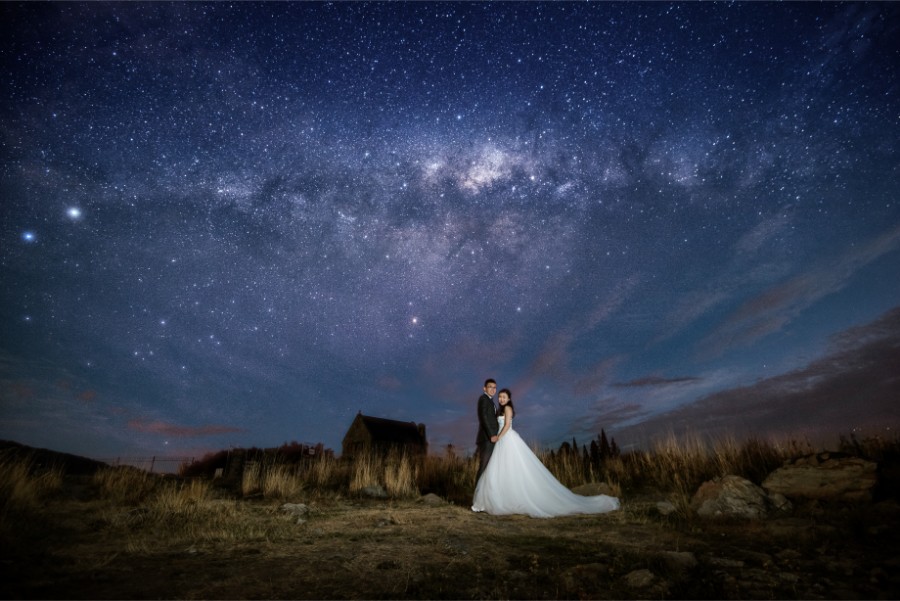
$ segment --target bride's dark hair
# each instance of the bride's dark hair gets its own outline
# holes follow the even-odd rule
[[[500,394],[506,393],[508,397],[509,401],[506,405],[499,405],[497,410],[496,415],[499,416],[504,414],[504,410],[507,406],[511,408],[513,418],[515,415],[515,410],[512,402],[512,398],[511,391],[507,388],[503,388],[498,393],[498,400]]]

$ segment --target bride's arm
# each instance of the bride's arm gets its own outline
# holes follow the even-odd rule
[[[512,409],[508,406],[504,408],[504,425],[502,429],[498,434],[498,440],[510,429],[511,425],[512,413]]]

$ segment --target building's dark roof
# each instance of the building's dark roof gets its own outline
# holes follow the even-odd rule
[[[363,423],[372,436],[373,440],[380,441],[398,443],[410,443],[419,444],[425,442],[424,438],[420,433],[418,426],[413,422],[404,422],[358,414]]]

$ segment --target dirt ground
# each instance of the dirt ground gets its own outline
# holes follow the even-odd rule
[[[467,507],[440,502],[351,499],[306,500],[310,513],[300,516],[284,511],[279,501],[223,499],[209,502],[196,513],[159,520],[140,507],[111,507],[94,499],[55,501],[18,525],[0,552],[4,598],[85,599],[397,599],[564,598],[887,599],[900,597],[900,506],[894,501],[844,506],[811,504],[781,518],[758,521],[688,520],[660,515],[655,509],[656,498],[623,498],[623,510],[611,514],[547,519],[476,514]]]

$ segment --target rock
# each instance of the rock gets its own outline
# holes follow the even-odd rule
[[[698,562],[694,554],[690,552],[683,552],[670,551],[663,552],[660,556],[663,561],[669,570],[676,573],[680,573],[689,571],[697,566]]]
[[[742,568],[746,565],[744,561],[712,556],[710,556],[705,560],[709,564],[716,567],[727,568]]]
[[[570,489],[576,494],[584,496],[594,496],[601,495],[614,496],[611,486],[605,482],[599,483],[594,482],[585,484]]]
[[[598,590],[602,587],[608,578],[609,572],[609,565],[602,563],[592,563],[576,565],[561,573],[560,580],[563,589],[567,592],[570,597],[585,597]]]
[[[779,493],[788,498],[835,499],[848,500],[871,500],[873,488],[877,481],[877,464],[860,458],[825,453],[801,457],[792,461],[772,472],[763,483],[763,487],[770,492]]]
[[[446,502],[442,498],[432,492],[421,497],[421,498],[418,500],[426,505],[433,506],[439,506],[446,505]]]
[[[624,579],[627,585],[632,588],[645,588],[652,585],[656,577],[649,569],[639,569],[631,572],[624,576]]]
[[[666,516],[672,514],[677,510],[676,506],[672,503],[668,501],[662,501],[655,504],[658,512],[662,515]]]
[[[765,517],[769,510],[769,503],[766,492],[762,488],[743,478],[731,474],[705,483],[696,492],[691,502],[691,506],[698,515],[705,517],[738,517],[748,519],[759,519]]]
[[[309,510],[308,506],[302,503],[285,503],[280,507],[283,512],[289,513],[299,518],[308,514]]]
[[[770,492],[768,496],[770,502],[774,511],[782,513],[788,513],[792,511],[794,505],[783,494],[775,492]]]
[[[373,485],[362,488],[360,492],[364,496],[372,498],[388,498],[388,494],[386,490],[380,485]]]

